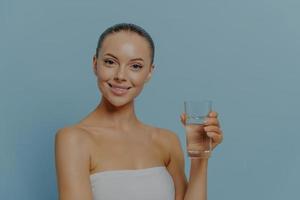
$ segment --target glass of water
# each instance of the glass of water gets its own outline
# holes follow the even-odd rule
[[[205,127],[204,121],[208,115],[212,110],[212,100],[203,100],[201,101],[184,101],[184,109],[186,116],[186,125],[185,123],[186,139],[187,149],[189,157],[194,158],[209,158],[211,154],[212,148],[212,138],[208,137],[204,129],[204,125]]]

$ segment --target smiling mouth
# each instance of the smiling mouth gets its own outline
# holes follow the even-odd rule
[[[108,83],[108,85],[112,88],[122,90],[128,90],[132,87],[121,86],[111,85],[113,84]]]

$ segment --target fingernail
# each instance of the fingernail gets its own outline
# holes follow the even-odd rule
[[[213,132],[207,132],[208,137],[212,137],[213,136]]]

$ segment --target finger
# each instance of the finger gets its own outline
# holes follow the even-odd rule
[[[219,120],[217,118],[213,117],[207,117],[205,120],[205,125],[214,125],[219,126],[220,124],[219,125]]]
[[[184,126],[186,123],[186,117],[185,113],[182,113],[180,116],[181,120],[181,122]]]
[[[214,111],[212,111],[209,113],[209,117],[218,117],[218,113]]]
[[[204,128],[205,132],[215,132],[219,134],[221,133],[221,129],[217,126],[205,126]]]
[[[223,134],[219,134],[215,132],[207,132],[207,136],[211,138],[212,138],[214,144],[215,143],[220,144],[223,140]]]

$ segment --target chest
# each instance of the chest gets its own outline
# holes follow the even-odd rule
[[[153,166],[157,166],[166,165],[168,161],[168,153],[166,147],[160,139],[152,133],[138,134],[130,134],[106,133],[99,134],[98,132],[97,136],[94,136],[94,143],[91,154],[91,172],[96,172],[108,170],[126,169],[145,168]]]

